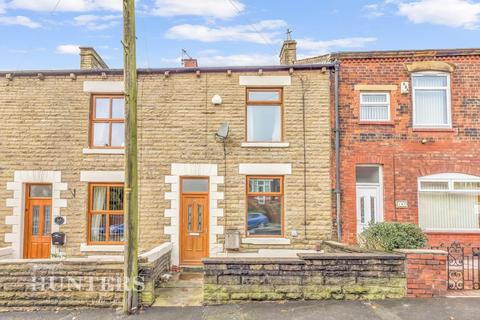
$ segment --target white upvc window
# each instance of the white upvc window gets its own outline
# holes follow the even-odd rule
[[[386,92],[360,92],[360,121],[371,122],[382,122],[390,120],[390,93]]]
[[[419,72],[412,74],[412,92],[413,114],[413,128],[452,128],[451,113],[450,74],[442,72]]]
[[[424,230],[431,231],[480,231],[480,177],[470,175],[454,173],[444,173],[418,178],[418,185],[419,195],[418,202],[419,224]]]

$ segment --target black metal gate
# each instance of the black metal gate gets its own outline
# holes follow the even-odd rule
[[[448,246],[448,268],[447,272],[448,280],[448,290],[480,290],[480,247],[464,247],[458,242],[453,242],[449,248]]]

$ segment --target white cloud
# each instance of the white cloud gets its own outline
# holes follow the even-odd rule
[[[323,41],[318,41],[306,38],[307,39],[298,39],[297,41],[299,50],[308,52],[311,56],[313,54],[317,55],[324,54],[329,52],[333,49],[339,49],[358,48],[363,47],[368,44],[376,41],[377,39],[373,37],[353,37],[351,38],[346,38],[338,39]]]
[[[66,44],[62,45],[58,45],[55,52],[59,54],[72,54],[76,55],[80,53],[79,45],[71,44]]]
[[[258,43],[272,43],[277,42],[276,37],[281,33],[280,29],[287,26],[286,22],[282,20],[264,20],[257,23],[248,25],[240,25],[228,27],[210,27],[202,25],[198,25],[184,24],[175,26],[166,31],[166,37],[171,39],[194,40],[204,42],[229,41],[240,41]]]
[[[478,29],[480,24],[480,2],[475,2],[468,0],[421,0],[419,1],[400,3],[398,9],[398,14],[407,17],[412,23],[427,23],[450,26],[451,27],[462,27],[468,29]]]
[[[222,19],[226,19],[234,17],[241,13],[246,6],[238,0],[155,0],[155,7],[152,13],[159,16],[197,16],[210,17]]]
[[[4,1],[2,0],[0,0],[0,14],[4,14],[6,11],[6,5]]]
[[[108,15],[104,16],[94,15],[81,15],[74,18],[74,25],[86,27],[89,30],[95,30],[93,31],[104,30],[113,27],[119,24],[120,15]]]
[[[224,55],[218,54],[216,55],[205,55],[195,56],[198,60],[199,66],[205,67],[216,66],[236,66],[275,65],[279,63],[279,59],[277,55],[257,54],[242,54]],[[180,66],[181,62],[181,56],[176,58],[164,58],[160,60],[165,63],[169,66]]]
[[[375,18],[380,17],[384,15],[383,9],[384,5],[379,3],[375,3],[377,4],[369,4],[364,6],[363,9],[367,14],[367,17],[371,18]]]
[[[34,29],[36,28],[40,28],[41,24],[30,19],[30,18],[23,16],[4,16],[0,17],[0,25],[17,25],[26,27]]]
[[[54,10],[58,12],[84,12],[97,10],[118,11],[122,11],[122,0],[62,0],[60,1],[56,0],[12,0],[7,6],[16,9],[20,9],[43,12],[50,12]]]

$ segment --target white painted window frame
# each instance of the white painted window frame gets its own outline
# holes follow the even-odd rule
[[[480,177],[469,175],[460,174],[454,173],[447,173],[443,174],[440,174],[428,176],[420,177],[419,176],[417,184],[419,192],[437,192],[446,193],[444,192],[453,193],[480,193],[480,190],[473,189],[457,190],[453,187],[455,182],[480,182]],[[421,187],[421,182],[448,182],[448,190],[434,189],[426,189]]]
[[[390,121],[391,117],[391,109],[390,92],[378,91],[366,91],[364,92],[360,92],[360,107],[359,118],[361,122],[386,122]],[[385,106],[386,104],[387,110],[387,118],[385,119],[362,119],[361,117],[362,111],[361,113],[362,106],[366,106],[364,105]],[[386,102],[373,102],[365,103],[363,100],[364,97],[371,95],[385,95],[387,99],[386,98]]]
[[[452,129],[452,121],[451,98],[451,79],[450,74],[446,72],[428,71],[422,72],[416,72],[411,74],[412,100],[412,123],[414,129]],[[419,90],[446,90],[447,116],[447,124],[443,125],[435,124],[417,124],[416,119],[415,105],[416,91]],[[443,87],[414,87],[414,78],[422,76],[447,76],[447,86]]]
[[[480,194],[480,190],[454,190],[454,182],[480,182],[480,177],[466,174],[456,173],[441,173],[432,175],[420,177],[417,179],[418,197],[419,198],[421,193],[444,193],[467,194]],[[462,228],[458,229],[450,228],[443,229],[435,228],[427,228],[423,231],[430,232],[435,232],[458,233],[480,233],[480,229],[466,229]],[[430,189],[425,189],[421,188],[421,182],[448,182],[448,190]],[[477,213],[480,213],[480,207],[476,207]],[[420,215],[420,212],[417,213]]]

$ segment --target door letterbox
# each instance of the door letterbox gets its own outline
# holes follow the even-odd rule
[[[65,241],[65,233],[61,232],[55,232],[51,234],[52,240],[52,245],[64,245]]]

